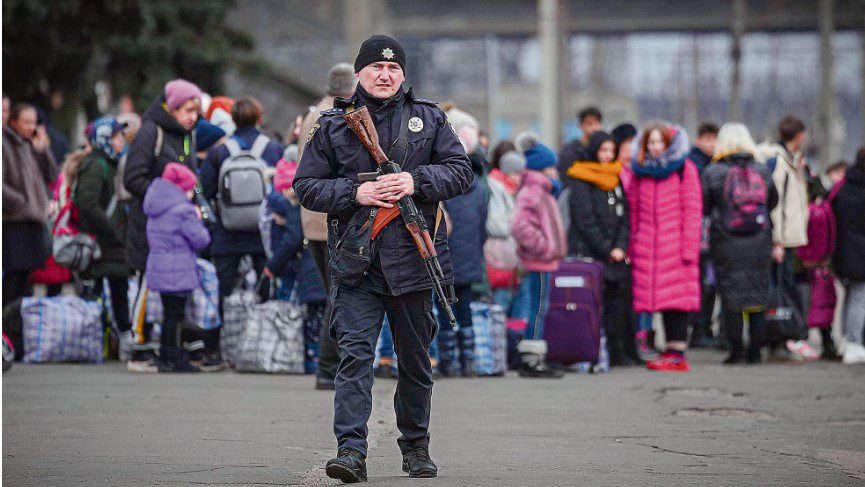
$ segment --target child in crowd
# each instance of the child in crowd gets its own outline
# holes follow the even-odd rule
[[[198,368],[190,363],[185,351],[179,345],[179,325],[184,318],[187,300],[200,283],[196,263],[196,252],[209,244],[210,236],[201,220],[201,212],[191,202],[197,180],[195,174],[186,166],[176,163],[169,163],[160,178],[156,178],[149,187],[144,198],[143,209],[148,218],[146,229],[147,239],[150,250],[146,265],[146,281],[149,289],[160,293],[164,309],[164,321],[161,335],[159,372],[199,372]]]
[[[270,234],[270,246],[273,252],[264,270],[264,274],[271,279],[278,277],[283,281],[279,291],[279,298],[288,300],[295,291],[300,303],[307,305],[307,316],[304,326],[304,336],[306,354],[305,369],[307,373],[314,373],[317,368],[318,346],[327,294],[311,255],[304,245],[304,238],[302,229],[300,204],[292,186],[298,163],[282,159],[277,164],[273,180],[273,190],[268,197],[267,207],[274,219]]]
[[[566,238],[556,198],[560,188],[555,155],[548,147],[538,142],[535,133],[523,133],[517,139],[517,147],[525,153],[526,167],[517,195],[512,228],[513,236],[517,243],[517,251],[523,267],[528,272],[522,281],[514,317],[524,319],[528,323],[524,340],[519,343],[517,348],[521,359],[520,375],[524,377],[537,377],[558,378],[563,376],[561,370],[550,369],[546,364],[547,343],[543,338],[543,325],[548,303],[551,272],[557,269],[559,261],[566,255]]]

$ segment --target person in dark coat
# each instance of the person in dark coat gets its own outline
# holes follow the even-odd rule
[[[125,214],[118,205],[115,187],[115,179],[119,159],[127,149],[123,131],[125,125],[119,123],[112,117],[102,117],[94,121],[89,141],[93,150],[74,168],[63,168],[67,175],[67,184],[77,183],[73,199],[78,210],[80,230],[94,235],[101,250],[101,257],[95,261],[87,274],[96,280],[100,290],[103,277],[108,281],[114,318],[120,332],[120,355],[128,360],[133,340],[129,315],[128,286],[129,269],[124,252]]]
[[[306,352],[305,369],[306,373],[316,373],[319,347],[319,339],[327,294],[320,275],[310,252],[306,247],[301,220],[301,207],[296,195],[291,186],[297,169],[298,162],[290,162],[283,159],[278,162],[273,181],[273,191],[268,195],[267,208],[271,213],[273,220],[270,234],[272,254],[263,273],[270,278],[279,277],[282,282],[278,295],[280,299],[288,300],[295,291],[299,302],[307,306],[307,312],[304,324],[304,339]]]
[[[865,147],[859,149],[854,165],[849,169],[846,175],[832,201],[833,212],[835,216],[837,237],[835,250],[833,256],[833,267],[845,288],[844,319],[844,343],[843,364],[858,364],[865,363],[865,347],[863,347],[863,327],[865,327],[865,218],[863,214],[865,210]]]
[[[220,289],[220,311],[224,298],[232,293],[238,282],[238,267],[242,258],[247,255],[251,256],[255,272],[260,276],[267,262],[261,238],[261,233],[257,230],[246,232],[226,230],[217,211],[216,223],[213,228],[213,239],[210,249],[210,254],[216,270]],[[237,128],[229,140],[236,141],[241,150],[250,150],[259,136],[266,137],[256,128],[262,123],[263,109],[260,103],[253,98],[244,98],[235,102],[232,109],[232,118]],[[219,174],[223,163],[231,156],[226,143],[210,150],[201,168],[200,175],[203,195],[208,200],[216,200],[219,190]],[[219,341],[220,329],[204,331],[204,339],[207,355],[214,362],[221,361]],[[269,139],[260,158],[270,166],[276,166],[277,161],[282,157],[283,147],[275,141]]]
[[[379,233],[370,254],[368,247],[358,248],[357,238],[347,234],[350,222],[358,229],[375,208],[391,208],[400,198],[411,196],[429,228],[444,275],[443,286],[454,284],[445,227],[433,232],[439,202],[459,196],[469,190],[473,177],[469,159],[441,109],[404,88],[406,56],[401,44],[389,37],[378,35],[365,40],[353,65],[359,80],[356,92],[350,99],[336,98],[333,109],[324,111],[310,133],[293,186],[304,208],[328,214],[332,280],[330,299],[332,307],[330,329],[340,348],[341,361],[335,380],[335,405],[334,430],[338,443],[338,455],[326,463],[326,475],[351,482],[366,481],[367,425],[372,405],[373,361],[383,316],[386,312],[397,350],[399,374],[395,403],[404,471],[413,477],[435,477],[438,469],[429,456],[429,422],[433,381],[428,352],[436,327],[432,312],[432,283],[410,232],[399,222],[392,222]],[[381,146],[401,166],[402,172],[380,176],[374,181],[360,182],[358,174],[376,171],[376,164],[343,117],[348,109],[368,108]],[[394,143],[402,132],[407,135],[407,150],[396,149]],[[340,246],[350,240],[355,247]],[[350,264],[356,255],[359,265]]]
[[[728,364],[739,363],[746,359],[742,336],[745,316],[748,320],[750,341],[747,352],[747,362],[754,363],[760,362],[760,351],[765,324],[764,309],[768,305],[772,255],[772,228],[767,214],[777,205],[778,195],[768,168],[754,159],[756,147],[746,127],[739,123],[729,123],[720,128],[714,162],[705,169],[702,178],[704,215],[710,218],[710,248],[722,304],[722,317],[731,353],[724,363]],[[755,233],[745,234],[732,233],[723,215],[731,213],[730,203],[725,194],[725,183],[730,172],[734,167],[745,168],[755,171],[762,177],[765,187],[765,227]]]
[[[32,270],[42,267],[50,254],[46,233],[46,225],[49,214],[49,201],[47,186],[57,177],[57,167],[48,145],[48,139],[44,126],[37,127],[37,115],[34,107],[27,104],[16,104],[10,111],[8,124],[3,126],[2,176],[3,180],[2,197],[3,216],[2,227],[3,287],[3,306],[27,294],[29,274]]]
[[[157,98],[145,112],[142,126],[130,147],[123,177],[124,185],[133,197],[127,206],[127,237],[126,254],[128,266],[139,273],[138,291],[133,308],[133,330],[136,336],[136,343],[127,370],[134,372],[156,372],[158,368],[158,358],[150,341],[150,324],[145,322],[146,313],[147,285],[144,276],[149,249],[146,234],[147,218],[142,209],[142,203],[148,188],[155,178],[161,176],[166,166],[172,162],[177,162],[194,171],[197,167],[193,129],[199,117],[201,91],[197,86],[186,80],[178,79],[165,84],[165,94]]]
[[[440,358],[438,369],[443,378],[456,375],[456,350],[459,350],[460,373],[463,377],[473,376],[474,344],[471,305],[473,298],[472,285],[486,281],[483,248],[486,238],[487,196],[488,192],[484,183],[485,159],[478,149],[478,128],[472,116],[453,107],[447,114],[448,118],[469,156],[474,174],[474,178],[468,192],[442,203],[449,217],[450,225],[449,244],[454,276],[454,287],[458,301],[452,306],[459,325],[458,332],[452,329],[443,311],[439,310],[439,325],[438,342]]]
[[[581,138],[572,141],[565,144],[558,155],[557,161],[557,166],[561,180],[568,186],[575,181],[566,174],[574,161],[582,161],[589,160],[589,156],[588,149],[589,139],[594,132],[601,130],[602,118],[602,114],[598,108],[590,106],[579,111],[578,115],[581,134]]]
[[[604,274],[604,321],[611,366],[632,365],[640,361],[637,355],[630,309],[631,286],[630,279],[630,269],[626,260],[630,232],[627,200],[619,177],[623,165],[617,160],[617,145],[611,135],[597,130],[589,138],[587,146],[588,159],[573,162],[567,173],[572,180],[568,203],[570,221],[575,222],[568,230],[568,241],[569,255],[581,258],[589,258],[605,263]]]
[[[698,128],[694,146],[690,150],[688,157],[697,167],[700,174],[707,168],[715,152],[715,147],[718,135],[719,129],[717,125],[711,122],[703,122]]]

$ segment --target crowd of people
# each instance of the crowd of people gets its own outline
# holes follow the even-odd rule
[[[430,227],[445,225],[454,276],[456,330],[439,314],[439,331],[430,357],[440,376],[472,375],[474,340],[471,303],[485,297],[503,307],[508,327],[521,335],[512,364],[526,377],[561,377],[562,368],[545,360],[544,326],[553,274],[566,259],[589,260],[603,264],[602,319],[606,348],[611,367],[641,365],[660,371],[688,371],[688,347],[718,347],[729,351],[724,363],[760,363],[766,352],[802,360],[842,360],[846,364],[864,363],[865,281],[865,148],[859,150],[852,165],[842,161],[826,169],[827,188],[804,156],[806,128],[802,121],[788,114],[778,124],[777,142],[757,144],[744,124],[701,124],[693,140],[682,126],[657,120],[638,128],[627,122],[605,130],[601,110],[591,106],[578,112],[581,137],[564,145],[558,154],[529,131],[491,146],[477,119],[458,107],[448,103],[441,107],[470,160],[474,177],[467,192],[446,202]],[[140,117],[127,100],[118,115],[104,115],[87,124],[84,147],[58,155],[48,131],[51,122],[33,105],[3,100],[3,307],[13,303],[50,275],[49,295],[59,293],[57,284],[75,279],[82,294],[109,292],[120,357],[132,372],[223,371],[219,328],[189,334],[183,325],[187,299],[199,285],[196,258],[209,259],[217,271],[220,303],[245,283],[245,269],[280,283],[274,299],[293,299],[307,306],[307,372],[316,374],[318,388],[331,389],[339,360],[336,344],[325,326],[330,282],[327,215],[303,208],[292,184],[302,157],[315,130],[319,114],[333,108],[335,97],[352,97],[357,83],[352,65],[338,64],[329,71],[325,97],[296,118],[287,136],[263,134],[264,107],[254,98],[211,97],[187,80],[172,80]],[[102,252],[86,269],[67,274],[54,261],[48,231],[66,201],[74,202],[80,231],[92,234]],[[384,326],[377,356],[377,376],[397,374],[390,327]],[[157,337],[145,311],[149,292],[159,292],[165,315]],[[836,346],[832,333],[836,281],[844,291],[841,315],[843,336]],[[243,157],[265,163],[265,181],[243,177]],[[801,318],[793,328],[777,326],[782,305]],[[820,329],[822,352],[808,344],[809,327]],[[244,198],[264,204],[252,214],[237,202]],[[662,323],[664,341],[656,339],[654,321]],[[266,287],[257,288],[263,300],[274,298]],[[716,298],[720,300],[720,320],[714,320]],[[363,150],[357,144],[337,150]]]

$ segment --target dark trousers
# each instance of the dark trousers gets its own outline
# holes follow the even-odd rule
[[[743,335],[744,325],[744,312],[737,310],[728,310],[724,309],[723,314],[724,330],[729,344],[731,354],[737,355],[742,353],[744,349]],[[766,326],[765,313],[761,311],[747,313],[749,321],[749,335],[750,339],[749,348],[758,350],[763,344],[763,339]]]
[[[686,342],[688,338],[688,321],[691,314],[687,312],[674,310],[664,310],[662,313],[666,342],[675,341],[679,341]]]
[[[220,314],[222,317],[224,298],[230,295],[237,286],[239,277],[238,272],[238,268],[243,255],[219,255],[212,257],[212,261],[216,270],[217,277],[219,284],[219,304]],[[219,344],[220,328],[204,331],[202,334],[207,351],[212,352],[219,350]],[[267,263],[267,257],[263,254],[251,254],[253,262],[253,267],[257,275],[261,276],[263,270]],[[267,300],[269,291],[266,286],[262,286],[261,293],[262,301]]]
[[[129,285],[127,277],[107,277],[110,293],[111,303],[115,321],[120,332],[124,332],[131,329],[131,323],[129,317],[129,304],[128,295]]]
[[[700,262],[701,304],[701,309],[699,313],[692,314],[689,319],[691,330],[691,344],[698,344],[702,338],[713,338],[712,325],[712,319],[715,303],[717,290],[715,285],[708,282],[707,271],[710,261],[709,255],[705,253],[701,253]]]
[[[330,322],[330,305],[325,308],[322,328],[319,341],[318,369],[317,376],[332,380],[334,380],[340,360],[336,341],[330,336],[328,323]],[[322,277],[325,289],[330,290],[331,284],[329,272],[327,266],[329,255],[326,241],[308,241],[308,249]]]
[[[164,312],[160,343],[160,347],[177,347],[179,342],[179,333],[180,323],[184,320],[186,304],[189,296],[184,294],[180,294],[162,293],[161,296]]]
[[[634,320],[631,309],[632,295],[630,281],[623,282],[605,282],[603,309],[605,333],[610,354],[624,355],[633,358],[637,358]]]
[[[2,305],[4,308],[10,303],[29,294],[29,286],[28,282],[30,273],[30,270],[23,270],[21,271],[5,271],[2,280],[3,289],[2,290]]]
[[[453,330],[443,310],[439,306],[438,318],[439,328],[438,343],[440,358],[440,370],[451,369],[455,367],[458,347],[460,363],[464,366],[469,366],[474,359],[474,331],[472,327],[472,319],[471,304],[473,296],[471,283],[464,285],[455,285],[454,289],[458,302],[451,305],[458,324],[458,331]],[[440,305],[436,302],[436,307]]]
[[[398,381],[394,398],[397,426],[401,434],[398,443],[403,454],[416,446],[429,446],[428,430],[433,382],[428,350],[437,328],[432,313],[432,293],[428,290],[393,296],[373,292],[368,279],[355,286],[340,286],[332,291],[332,323],[339,347],[340,363],[335,377],[334,416],[334,431],[339,448],[348,447],[358,450],[365,456],[367,452],[368,423],[372,407],[373,366],[376,345],[386,312],[393,337],[398,366]]]

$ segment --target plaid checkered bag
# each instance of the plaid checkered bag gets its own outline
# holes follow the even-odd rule
[[[222,358],[232,366],[236,366],[240,341],[246,326],[251,307],[256,301],[256,297],[253,291],[243,288],[238,288],[230,295],[225,298],[223,304],[223,322],[220,331],[220,346]]]
[[[219,314],[219,284],[214,264],[204,259],[196,259],[200,285],[196,288],[187,304],[186,313],[186,320],[191,324],[202,330],[209,330],[221,327],[221,320]]]
[[[507,348],[506,321],[504,311],[500,305],[481,302],[472,302],[470,306],[472,313],[472,326],[475,336],[474,360],[473,364],[475,374],[490,376],[504,374],[507,369]]]
[[[102,306],[97,302],[88,301],[76,296],[57,296],[59,297],[23,298],[21,307],[24,335],[24,362],[31,363],[54,362],[82,362],[101,363],[103,359],[103,333]]]
[[[305,311],[304,307],[288,301],[272,300],[264,303],[252,305],[249,312],[247,325],[240,340],[236,358],[236,370],[243,372],[287,373],[303,374],[305,370],[305,356],[304,329]]]

